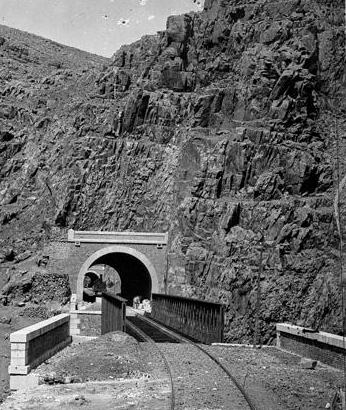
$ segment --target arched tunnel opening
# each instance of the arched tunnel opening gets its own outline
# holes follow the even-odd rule
[[[94,271],[97,273],[98,278],[95,282],[94,290],[98,292],[107,290],[115,293],[126,299],[128,305],[132,305],[133,298],[138,295],[143,299],[151,299],[152,283],[150,274],[144,264],[137,258],[129,254],[117,252],[103,255],[92,263],[85,275],[84,284],[88,281],[87,276]],[[84,285],[83,300],[86,289]]]

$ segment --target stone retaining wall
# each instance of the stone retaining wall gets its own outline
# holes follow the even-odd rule
[[[309,330],[302,327],[288,324],[279,323],[277,326],[277,347],[300,355],[309,358],[316,360],[328,365],[339,369],[343,369],[343,358],[346,353],[345,342],[341,336],[324,332],[309,332]]]

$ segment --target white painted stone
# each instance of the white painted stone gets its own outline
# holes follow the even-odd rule
[[[77,316],[76,318],[72,318],[70,321],[70,325],[77,324],[81,323],[80,322],[80,320]]]
[[[25,343],[13,343],[15,342],[11,343],[11,350],[27,350],[27,344]]]
[[[69,229],[68,232],[68,241],[72,241],[73,243],[74,239],[74,231],[73,229]]]
[[[13,349],[11,345],[11,359],[14,358],[25,358],[27,355],[27,349],[25,350],[21,350]]]
[[[17,367],[20,366],[26,366],[28,364],[25,356],[23,357],[12,357],[12,353],[11,355],[11,366]]]
[[[10,375],[15,374],[26,375],[30,372],[31,368],[30,365],[10,365],[8,369],[8,372]]]
[[[34,374],[29,374],[27,375],[11,375],[10,378],[10,389],[13,390],[17,390],[28,389],[33,388],[39,385],[39,376]]]

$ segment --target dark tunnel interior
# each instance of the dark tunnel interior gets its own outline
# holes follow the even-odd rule
[[[126,299],[128,305],[132,305],[133,298],[140,295],[142,299],[151,299],[151,289],[152,287],[150,274],[144,264],[138,259],[131,255],[124,253],[110,253],[96,260],[90,268],[95,265],[102,264],[110,266],[118,272],[121,280],[121,296]]]

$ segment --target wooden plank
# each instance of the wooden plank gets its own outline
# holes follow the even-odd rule
[[[114,331],[124,331],[126,324],[126,302],[127,300],[117,295],[110,292],[103,292],[101,326],[101,334],[105,334]]]

